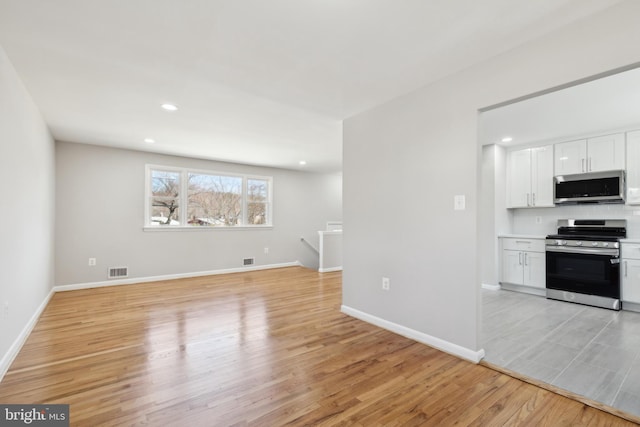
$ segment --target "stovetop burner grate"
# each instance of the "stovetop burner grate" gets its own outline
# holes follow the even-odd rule
[[[550,239],[579,240],[590,241],[615,241],[626,237],[626,220],[558,220],[558,225],[557,234],[549,235],[546,237]]]
[[[546,236],[547,239],[564,240],[592,241],[616,242],[620,240],[619,239],[625,236],[619,237],[615,236],[597,235],[575,235],[559,234],[555,234]]]

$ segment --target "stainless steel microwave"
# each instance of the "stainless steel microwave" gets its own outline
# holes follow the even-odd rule
[[[559,204],[613,203],[624,203],[625,189],[625,173],[622,169],[612,171],[598,172],[564,175],[554,177],[554,203]]]

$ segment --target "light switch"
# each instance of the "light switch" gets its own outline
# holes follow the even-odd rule
[[[454,210],[465,210],[465,195],[455,195],[454,198]]]

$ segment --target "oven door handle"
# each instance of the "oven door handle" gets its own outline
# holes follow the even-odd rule
[[[581,254],[598,255],[609,256],[618,258],[619,254],[619,250],[617,249],[590,248],[582,247],[570,247],[564,246],[560,247],[550,246],[546,246],[546,252],[563,253]]]

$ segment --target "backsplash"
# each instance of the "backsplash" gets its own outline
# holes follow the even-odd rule
[[[517,234],[538,235],[542,236],[555,233],[557,230],[557,219],[627,219],[627,238],[640,239],[640,206],[631,206],[620,204],[603,204],[601,205],[576,205],[553,207],[554,208],[512,209],[512,233]]]

